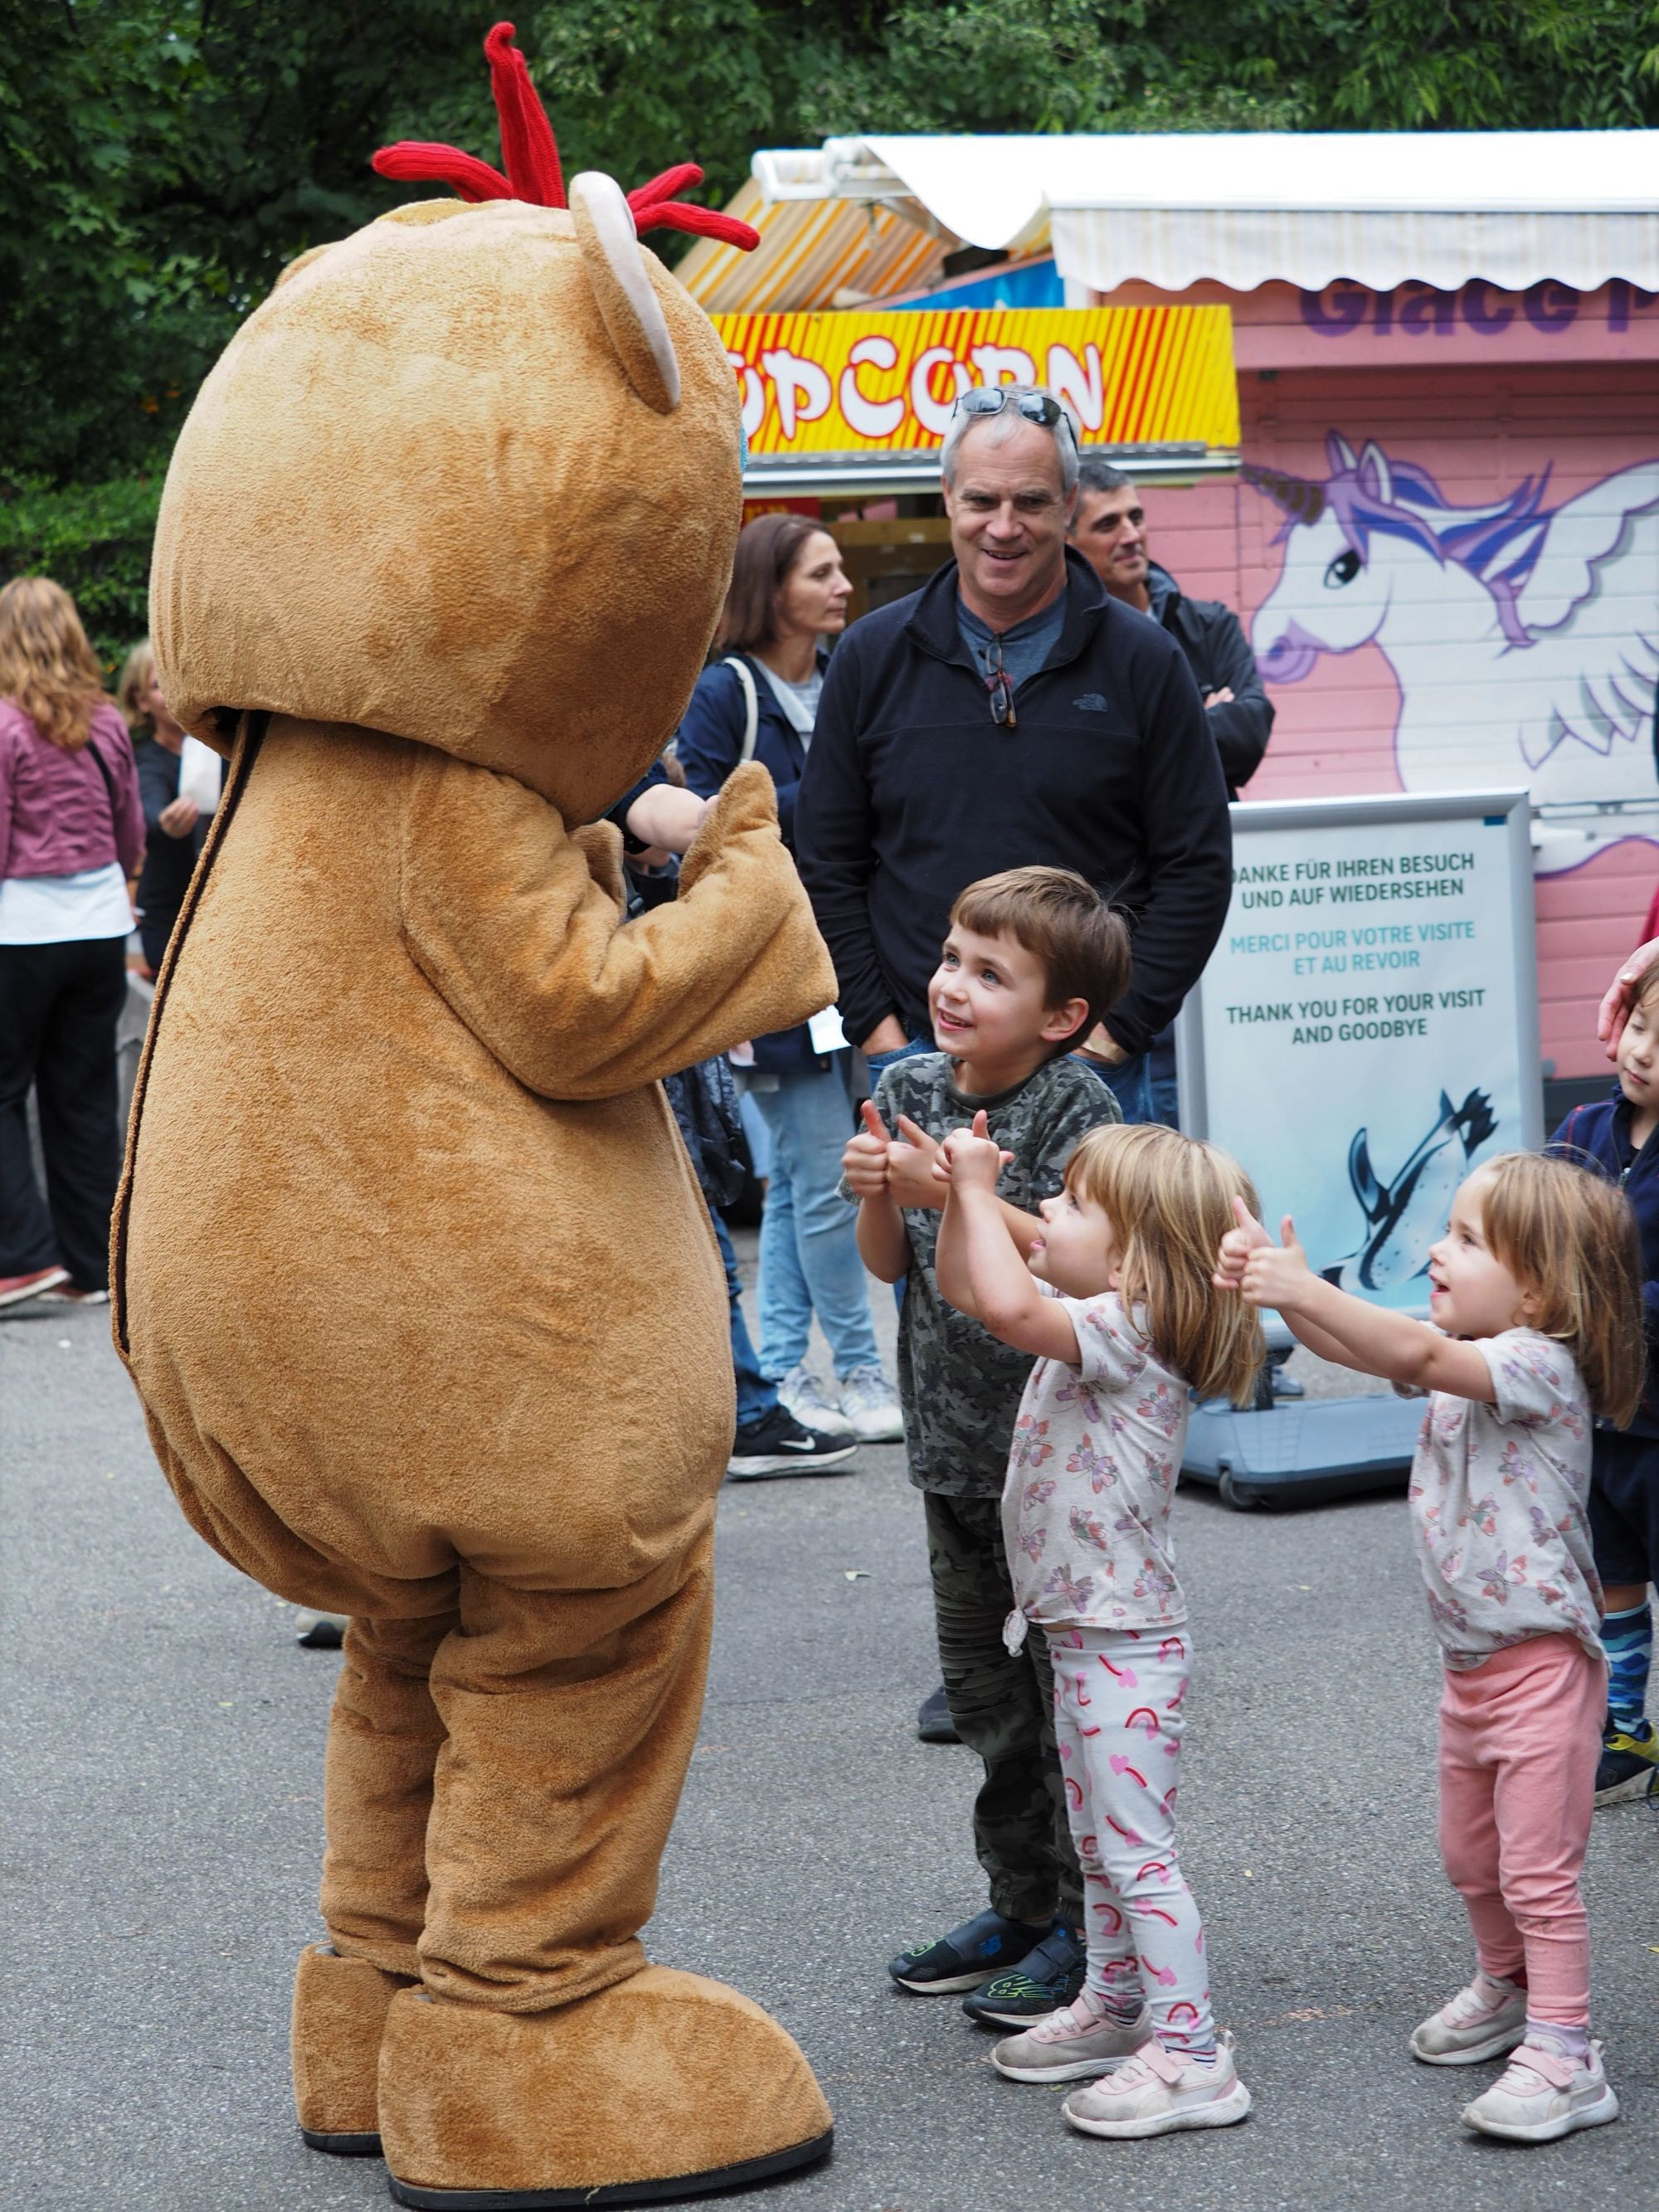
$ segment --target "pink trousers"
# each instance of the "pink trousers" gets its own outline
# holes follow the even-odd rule
[[[1481,1968],[1488,1974],[1526,1984],[1530,2017],[1571,2027],[1589,2024],[1589,1938],[1579,1877],[1589,1832],[1607,1684],[1605,1664],[1568,1635],[1536,1638],[1493,1655],[1474,1670],[1447,1673],[1440,1711],[1440,1842],[1447,1875],[1465,1901]]]

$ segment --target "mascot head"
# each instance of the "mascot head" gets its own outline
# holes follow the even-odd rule
[[[151,624],[166,695],[184,725],[223,748],[244,709],[371,727],[434,746],[510,775],[550,799],[571,822],[592,818],[641,774],[674,729],[705,654],[726,587],[741,513],[741,435],[736,382],[709,320],[637,235],[655,224],[755,244],[749,226],[672,198],[702,173],[686,163],[628,196],[605,174],[577,175],[566,196],[556,144],[507,23],[487,38],[507,173],[454,149],[402,143],[374,157],[382,174],[449,182],[462,197],[410,204],[292,264],[209,374],[180,435],[166,481],[151,579]]]

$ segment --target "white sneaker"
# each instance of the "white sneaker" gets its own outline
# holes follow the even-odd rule
[[[1200,2063],[1150,2042],[1102,2080],[1066,2097],[1060,2110],[1070,2124],[1082,2132],[1113,2138],[1144,2138],[1176,2130],[1228,2126],[1242,2120],[1251,2109],[1250,2094],[1236,2074],[1231,2033],[1219,2035],[1214,2063]]]
[[[798,1364],[775,1385],[781,1402],[798,1423],[819,1434],[844,1437],[855,1434],[852,1422],[834,1401],[825,1395],[817,1381],[803,1364]]]
[[[853,1433],[864,1443],[901,1442],[903,1437],[902,1413],[897,1398],[879,1366],[862,1366],[852,1370],[840,1385],[840,1413]]]
[[[1470,2065],[1502,2055],[1523,2041],[1527,2015],[1527,1991],[1510,1981],[1485,1978],[1465,1988],[1412,2032],[1410,2051],[1423,2063],[1439,2065]],[[1492,2004],[1480,1983],[1502,1993],[1499,2003]]]
[[[1588,2063],[1574,2062],[1550,2050],[1525,2042],[1516,2050],[1501,2078],[1466,2107],[1461,2116],[1464,2125],[1487,2135],[1515,2142],[1538,2142],[1553,2141],[1573,2131],[1612,2122],[1619,2117],[1620,2106],[1602,2069],[1602,2044],[1592,2040]]]

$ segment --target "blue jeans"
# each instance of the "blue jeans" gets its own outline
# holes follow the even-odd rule
[[[1125,1123],[1157,1122],[1179,1129],[1178,1101],[1173,1042],[1161,1037],[1146,1051],[1110,1068],[1096,1061],[1087,1061],[1115,1095]]]
[[[856,1368],[879,1365],[879,1355],[869,1309],[865,1272],[855,1241],[856,1207],[839,1193],[842,1155],[854,1127],[843,1057],[836,1054],[826,1067],[781,1073],[776,1090],[750,1092],[772,1136],[772,1162],[760,1240],[759,1289],[762,1370],[775,1381],[786,1376],[805,1358],[814,1310],[830,1347],[836,1375],[843,1378]]]
[[[725,1268],[729,1303],[731,1345],[737,1397],[737,1424],[739,1428],[751,1426],[774,1410],[778,1403],[776,1389],[760,1370],[740,1304],[740,1285],[735,1253],[726,1225],[719,1212],[710,1211]]]

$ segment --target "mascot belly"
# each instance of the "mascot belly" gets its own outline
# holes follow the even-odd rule
[[[489,40],[509,175],[440,149],[392,149],[382,167],[459,180],[467,200],[418,203],[295,264],[210,375],[179,441],[159,526],[151,610],[163,684],[182,721],[232,757],[226,792],[158,987],[115,1222],[115,1328],[163,1468],[192,1525],[234,1564],[291,1600],[351,1613],[326,1755],[325,1942],[301,1958],[292,2022],[295,2095],[305,2138],[321,2150],[386,2154],[394,2197],[416,2207],[647,2203],[787,2172],[828,2149],[831,2118],[804,2057],[763,2010],[720,1984],[647,1965],[639,1942],[699,1722],[710,1624],[713,1513],[734,1421],[724,1285],[709,1222],[657,1079],[828,1003],[835,978],[781,842],[765,771],[740,768],[708,813],[672,905],[625,922],[617,833],[586,828],[659,751],[690,695],[721,602],[740,513],[739,423],[731,371],[708,320],[635,235],[665,203],[588,175],[564,198],[550,134],[503,26]]]

